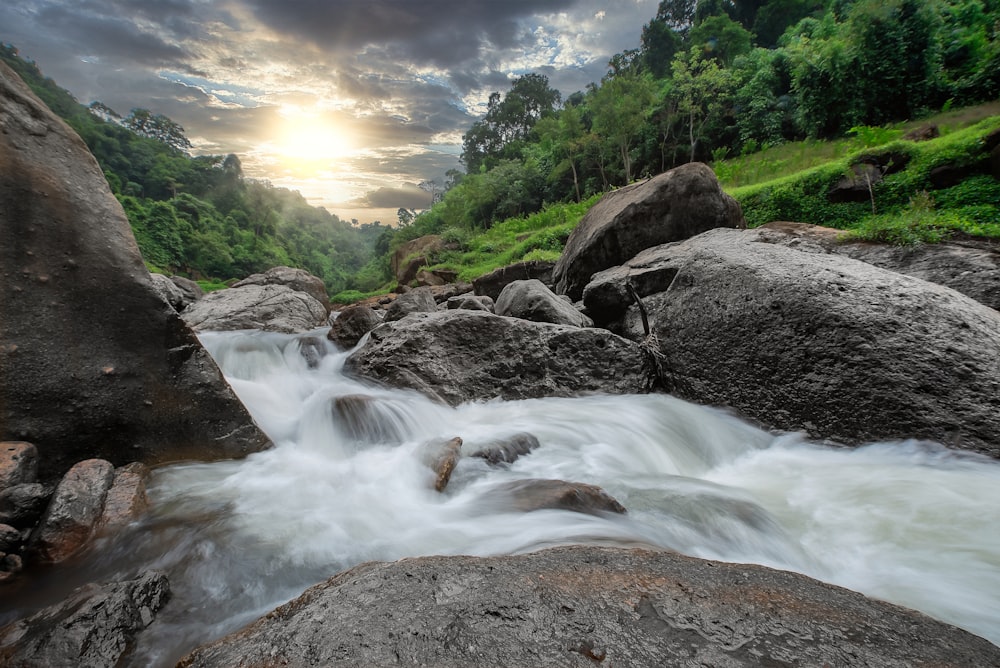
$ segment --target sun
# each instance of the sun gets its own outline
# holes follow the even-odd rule
[[[288,161],[298,164],[328,162],[351,153],[355,148],[351,140],[341,127],[322,114],[293,109],[283,113],[275,135],[275,148],[279,156]]]

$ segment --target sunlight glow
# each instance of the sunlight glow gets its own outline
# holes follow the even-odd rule
[[[298,163],[311,163],[328,162],[347,155],[356,149],[344,130],[323,114],[303,110],[299,108],[290,107],[282,110],[280,123],[275,133],[275,148],[278,155],[287,161]]]

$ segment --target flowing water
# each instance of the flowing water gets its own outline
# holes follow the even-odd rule
[[[174,598],[142,636],[132,665],[169,665],[194,646],[238,628],[335,573],[366,560],[437,554],[491,555],[524,552],[567,543],[661,546],[699,557],[760,564],[799,572],[924,612],[1000,643],[1000,462],[922,442],[875,444],[856,449],[835,449],[811,444],[794,435],[771,435],[727,414],[662,395],[627,396],[475,403],[450,409],[414,393],[380,388],[342,376],[345,353],[329,348],[311,369],[299,337],[255,332],[202,334],[203,341],[261,427],[271,436],[277,447],[236,462],[173,465],[155,472],[150,492],[153,508],[148,518],[123,535],[97,546],[85,563],[80,578],[132,574],[139,566],[163,569],[170,577]],[[557,510],[518,513],[489,501],[488,491],[499,484],[527,478],[556,479],[599,485],[629,509],[625,516],[596,516]],[[465,452],[483,443],[522,432],[534,434],[542,445],[510,466],[492,467],[479,457],[461,459],[444,494],[433,491],[434,473],[421,462],[420,449],[427,440],[461,436]],[[337,397],[362,394],[378,419],[359,424],[330,409]]]

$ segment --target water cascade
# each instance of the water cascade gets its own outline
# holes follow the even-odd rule
[[[314,338],[307,350],[301,337],[253,332],[203,334],[201,338],[259,424],[277,445],[242,461],[172,465],[155,471],[150,493],[153,506],[148,518],[122,535],[96,546],[82,567],[80,580],[132,574],[138,567],[166,570],[174,592],[171,602],[141,637],[132,665],[170,665],[196,645],[236,629],[337,572],[361,562],[433,554],[491,555],[524,552],[566,543],[657,546],[704,558],[755,563],[798,572],[923,612],[1000,643],[1000,545],[996,509],[1000,507],[1000,462],[926,443],[873,444],[853,450],[819,446],[794,435],[771,435],[728,414],[663,395],[593,397],[476,403],[451,409],[411,392],[385,389],[345,377],[340,371],[347,354],[328,346],[317,359]],[[562,510],[514,511],[489,492],[500,485],[523,479],[556,479],[598,485],[628,508],[627,515],[585,514]],[[534,434],[541,446],[509,465],[493,466],[477,457],[462,457],[444,494],[434,491],[434,474],[422,461],[420,450],[429,440],[462,437],[464,453],[486,442],[520,433]],[[334,410],[349,404],[364,410]]]

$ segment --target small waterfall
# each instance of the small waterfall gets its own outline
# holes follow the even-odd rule
[[[565,398],[443,406],[412,392],[391,390],[348,378],[340,372],[347,354],[330,346],[317,351],[321,330],[303,346],[301,336],[248,332],[202,334],[202,340],[275,447],[240,461],[175,465],[156,470],[150,491],[153,507],[147,520],[94,552],[86,566],[94,574],[125,572],[140,565],[167,570],[174,592],[172,602],[142,636],[132,665],[170,665],[194,646],[232,631],[339,571],[367,560],[449,554],[491,555],[524,552],[558,544],[585,543],[662,547],[705,558],[755,563],[799,572],[924,612],[1000,643],[1000,533],[996,528],[996,508],[1000,507],[1000,462],[926,443],[874,444],[856,449],[832,449],[811,444],[794,435],[772,435],[722,412],[662,395]],[[501,486],[524,479],[556,479],[600,486],[628,509],[627,515],[549,509],[521,513],[494,499]],[[540,446],[510,464],[495,466],[478,457],[461,458],[444,493],[434,492],[434,473],[422,462],[421,449],[427,441],[462,437],[466,454],[496,439],[524,433],[535,435]]]

